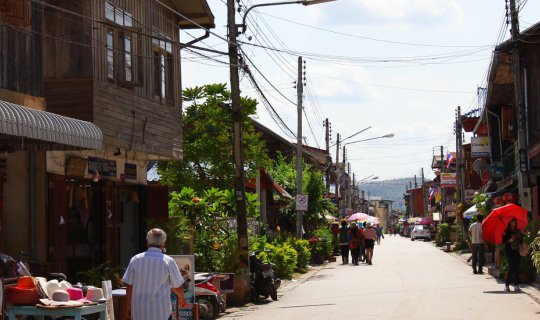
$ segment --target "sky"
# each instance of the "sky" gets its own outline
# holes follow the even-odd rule
[[[460,105],[463,113],[479,108],[477,88],[486,86],[486,76],[494,46],[510,37],[510,29],[505,20],[505,0],[338,0],[333,2],[307,6],[295,4],[256,8],[247,15],[247,32],[238,38],[245,58],[257,82],[280,117],[292,132],[297,133],[296,82],[298,56],[302,55],[305,65],[303,135],[308,145],[325,149],[325,129],[322,122],[327,118],[331,124],[331,145],[335,144],[337,132],[344,138],[371,127],[343,143],[376,138],[346,145],[347,158],[357,181],[376,175],[381,180],[418,176],[423,168],[427,180],[435,177],[430,165],[434,154],[455,150],[454,124],[456,109]],[[228,56],[199,51],[201,55],[183,49],[182,78],[184,88],[213,83],[229,83]],[[226,52],[226,0],[207,0],[215,17],[216,27],[210,37],[196,45]],[[520,7],[520,31],[540,21],[540,1],[516,0]],[[260,102],[256,119],[293,143],[297,140],[277,124],[264,105]],[[248,78],[240,72],[242,94],[262,101]],[[202,35],[203,30],[193,30],[181,33],[182,43]],[[239,0],[243,11],[251,5],[270,1]],[[335,162],[336,149],[334,145],[330,151]],[[377,138],[391,133],[395,134],[393,138]],[[243,18],[239,12],[236,17],[237,23]],[[470,136],[466,136],[465,143],[470,142]],[[342,160],[342,149],[338,157]]]

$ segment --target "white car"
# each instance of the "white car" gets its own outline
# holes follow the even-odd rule
[[[431,233],[428,225],[415,225],[411,233],[411,241],[413,241],[417,239],[423,239],[427,241],[431,240]]]

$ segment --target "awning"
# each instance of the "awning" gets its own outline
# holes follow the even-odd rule
[[[100,129],[94,123],[71,118],[48,112],[29,108],[16,104],[0,100],[0,139],[2,142],[9,141],[11,145],[18,145],[23,147],[25,143],[37,143],[24,138],[31,139],[84,149],[101,149],[103,142],[103,135]],[[19,140],[19,136],[23,138]]]

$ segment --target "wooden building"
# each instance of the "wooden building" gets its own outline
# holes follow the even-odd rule
[[[490,191],[498,194],[513,193],[520,198],[521,205],[532,209],[534,219],[540,222],[539,208],[540,160],[540,77],[540,22],[522,31],[517,42],[509,40],[497,46],[494,52],[488,77],[488,84],[484,108],[474,130],[474,134],[489,136],[491,156],[486,159],[491,168],[497,168],[496,174],[489,176],[484,185],[484,191]],[[520,154],[517,144],[518,122],[518,111],[515,104],[513,56],[514,50],[520,50],[521,59],[520,64],[520,69],[524,101],[524,108],[527,148]],[[518,184],[518,171],[520,167],[527,170],[525,176],[528,180],[529,188],[520,192]]]
[[[7,252],[35,250],[32,258],[57,271],[67,272],[71,276],[84,269],[109,261],[116,266],[126,266],[131,256],[143,248],[146,220],[162,217],[151,209],[163,206],[165,190],[147,186],[146,165],[149,160],[169,160],[182,159],[181,83],[181,46],[180,28],[214,28],[214,19],[206,0],[106,0],[72,1],[68,0],[9,0],[0,2],[0,34],[3,54],[0,58],[0,87],[10,91],[25,94],[25,105],[33,104],[49,113],[88,123],[99,130],[100,146],[53,147],[42,143],[37,158],[36,195],[38,212],[28,218],[9,221],[24,229],[31,224],[26,239],[11,240],[12,235],[4,235]]]

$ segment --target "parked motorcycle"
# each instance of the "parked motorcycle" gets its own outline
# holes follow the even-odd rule
[[[211,282],[217,277],[217,274],[196,272],[195,275],[195,300],[199,306],[199,319],[210,320],[216,319],[220,313],[225,311],[226,304],[219,291]]]
[[[275,276],[274,272],[270,263],[263,263],[257,256],[257,252],[252,252],[254,253],[250,253],[249,262],[250,260],[251,288],[251,294],[253,299],[257,300],[262,297],[264,300],[270,296],[275,302],[277,299],[277,290],[281,284],[281,280]]]

